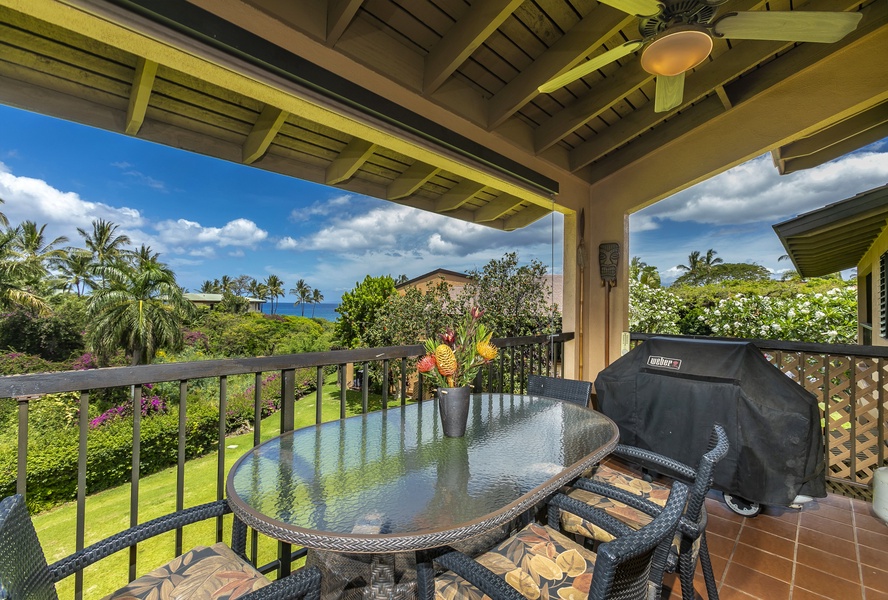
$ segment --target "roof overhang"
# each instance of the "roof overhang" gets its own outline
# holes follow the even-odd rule
[[[773,226],[800,275],[804,277],[816,277],[855,267],[888,224],[888,184],[807,213]]]

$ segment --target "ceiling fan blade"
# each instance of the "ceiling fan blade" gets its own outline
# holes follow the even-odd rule
[[[727,14],[713,23],[713,31],[716,36],[737,39],[812,42],[830,43],[838,41],[855,29],[863,16],[861,12],[828,12],[753,11]]]
[[[654,112],[667,112],[681,105],[683,98],[683,93],[685,77],[685,71],[675,76],[669,76],[657,75],[656,80],[655,103]]]
[[[662,2],[655,0],[599,0],[600,4],[605,4],[632,15],[646,17],[656,15],[662,10],[663,6]]]
[[[596,56],[566,72],[550,80],[538,88],[539,92],[544,93],[549,93],[587,75],[592,72],[633,52],[643,45],[643,41],[630,41]]]

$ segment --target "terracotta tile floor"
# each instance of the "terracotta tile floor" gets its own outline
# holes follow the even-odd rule
[[[809,503],[802,511],[766,507],[759,516],[749,519],[733,513],[722,503],[720,492],[711,492],[706,504],[709,515],[707,540],[722,600],[821,600],[825,598],[839,600],[888,600],[888,526],[875,517],[870,503],[833,495]],[[681,598],[680,586],[676,577],[670,574],[663,598]],[[696,586],[699,597],[706,598],[705,587],[698,567]]]

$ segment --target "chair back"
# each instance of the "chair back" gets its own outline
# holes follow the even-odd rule
[[[0,598],[38,600],[59,600],[50,574],[44,554],[26,506],[23,496],[16,494],[0,501]]]
[[[685,512],[687,518],[693,522],[698,522],[702,511],[705,499],[711,487],[713,479],[713,472],[717,464],[727,453],[729,449],[729,441],[726,431],[721,425],[716,423],[711,430],[708,450],[701,458],[696,470],[696,476],[689,496],[687,508]]]
[[[549,377],[538,375],[528,375],[528,391],[530,395],[550,397],[584,406],[587,406],[591,393],[591,382]]]
[[[677,480],[673,485],[664,510],[646,526],[599,546],[592,578],[592,585],[589,595],[589,600],[646,600],[648,593],[648,582],[654,555],[658,550],[667,552],[678,525],[688,497],[688,487]]]

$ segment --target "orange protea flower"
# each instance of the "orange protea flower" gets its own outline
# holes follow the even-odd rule
[[[430,371],[436,367],[437,363],[434,355],[430,354],[423,357],[418,363],[417,367],[420,372],[425,373]]]
[[[490,361],[497,357],[498,349],[489,340],[489,335],[488,338],[477,343],[476,348],[477,353],[486,361]]]
[[[457,361],[452,349],[448,345],[442,344],[437,346],[434,353],[434,357],[437,363],[437,367],[440,374],[446,377],[453,375],[456,371],[457,365]]]

